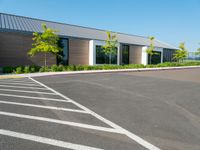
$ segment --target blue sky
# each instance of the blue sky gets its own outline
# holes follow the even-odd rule
[[[185,42],[188,50],[191,51],[195,51],[199,47],[200,39],[200,0],[0,0],[0,12],[8,13],[38,18],[55,21],[91,27],[127,33],[145,36],[154,36],[158,39],[176,46],[181,42]]]

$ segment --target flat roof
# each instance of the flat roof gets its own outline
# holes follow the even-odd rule
[[[0,13],[0,31],[31,32],[42,32],[42,28],[41,25],[46,23],[47,27],[57,30],[58,32],[57,34],[61,36],[71,37],[80,38],[99,40],[103,40],[107,39],[106,30],[95,29],[93,28],[85,27],[74,25],[56,22],[39,19],[21,16],[19,16],[11,14]],[[121,33],[117,32],[113,32],[117,34],[118,42],[122,43],[147,46],[150,44],[148,37],[134,35]],[[169,44],[162,42],[158,40],[155,40],[155,46],[158,47],[172,49],[177,49],[177,48]]]

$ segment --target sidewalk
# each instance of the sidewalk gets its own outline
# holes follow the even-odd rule
[[[101,73],[105,73],[122,72],[135,72],[148,71],[152,71],[169,70],[174,70],[185,69],[200,68],[200,66],[186,66],[182,67],[168,67],[152,68],[144,68],[128,69],[122,69],[106,70],[94,70],[78,71],[71,71],[55,72],[45,72],[37,73],[21,74],[6,74],[0,75],[0,79],[9,78],[15,78],[32,77],[48,76],[51,75],[59,75],[82,74],[86,74]]]

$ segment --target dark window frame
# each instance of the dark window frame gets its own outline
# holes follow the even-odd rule
[[[155,54],[151,56],[151,64],[154,65],[152,64],[157,64],[161,63],[162,59],[162,52],[160,51],[154,51],[159,54]],[[150,64],[150,55],[148,55],[148,64]],[[159,58],[161,60],[156,62],[156,60],[154,60]]]
[[[121,60],[122,61],[121,63],[122,63],[123,65],[130,64],[130,58],[129,57],[130,57],[130,45],[124,44],[122,45],[122,52],[121,53],[122,56],[121,57],[123,58]],[[124,55],[124,53],[123,53],[124,51],[128,51],[127,55],[126,56]],[[125,58],[127,58],[125,59]],[[124,56],[125,56],[125,57]]]
[[[61,65],[59,64],[65,65],[69,65],[69,39],[67,38],[60,38],[58,43],[59,45],[62,49],[62,51],[58,54],[60,55],[64,58],[61,58],[57,57],[57,65]],[[65,46],[64,48],[63,41],[67,42],[66,43],[66,47]],[[66,57],[65,59],[64,52],[66,51]],[[64,49],[66,48],[66,50]]]
[[[95,56],[96,60],[95,64],[98,65],[109,64],[109,59],[110,55],[106,55],[103,51],[103,49],[101,45],[95,45]],[[113,65],[117,65],[118,53],[118,48],[116,48],[116,53],[115,55],[111,55],[111,64]]]

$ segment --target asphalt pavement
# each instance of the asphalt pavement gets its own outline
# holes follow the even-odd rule
[[[144,147],[128,137],[121,127],[116,126],[109,121],[72,100],[67,97],[40,83],[33,79],[27,78],[22,78],[18,79],[1,79],[0,82],[0,143],[0,149],[5,150],[22,150],[33,149],[42,150],[46,149],[51,150],[65,149],[82,150],[121,149],[138,149],[144,150]],[[142,143],[144,141],[139,139]]]
[[[92,149],[121,150],[142,150],[146,149],[181,150],[199,150],[200,148],[200,88],[200,69],[187,69],[183,70],[157,71],[148,72],[104,73],[89,74],[69,75],[59,75],[33,78],[7,79],[0,79],[0,149],[6,150],[47,149],[63,149],[88,150]]]

